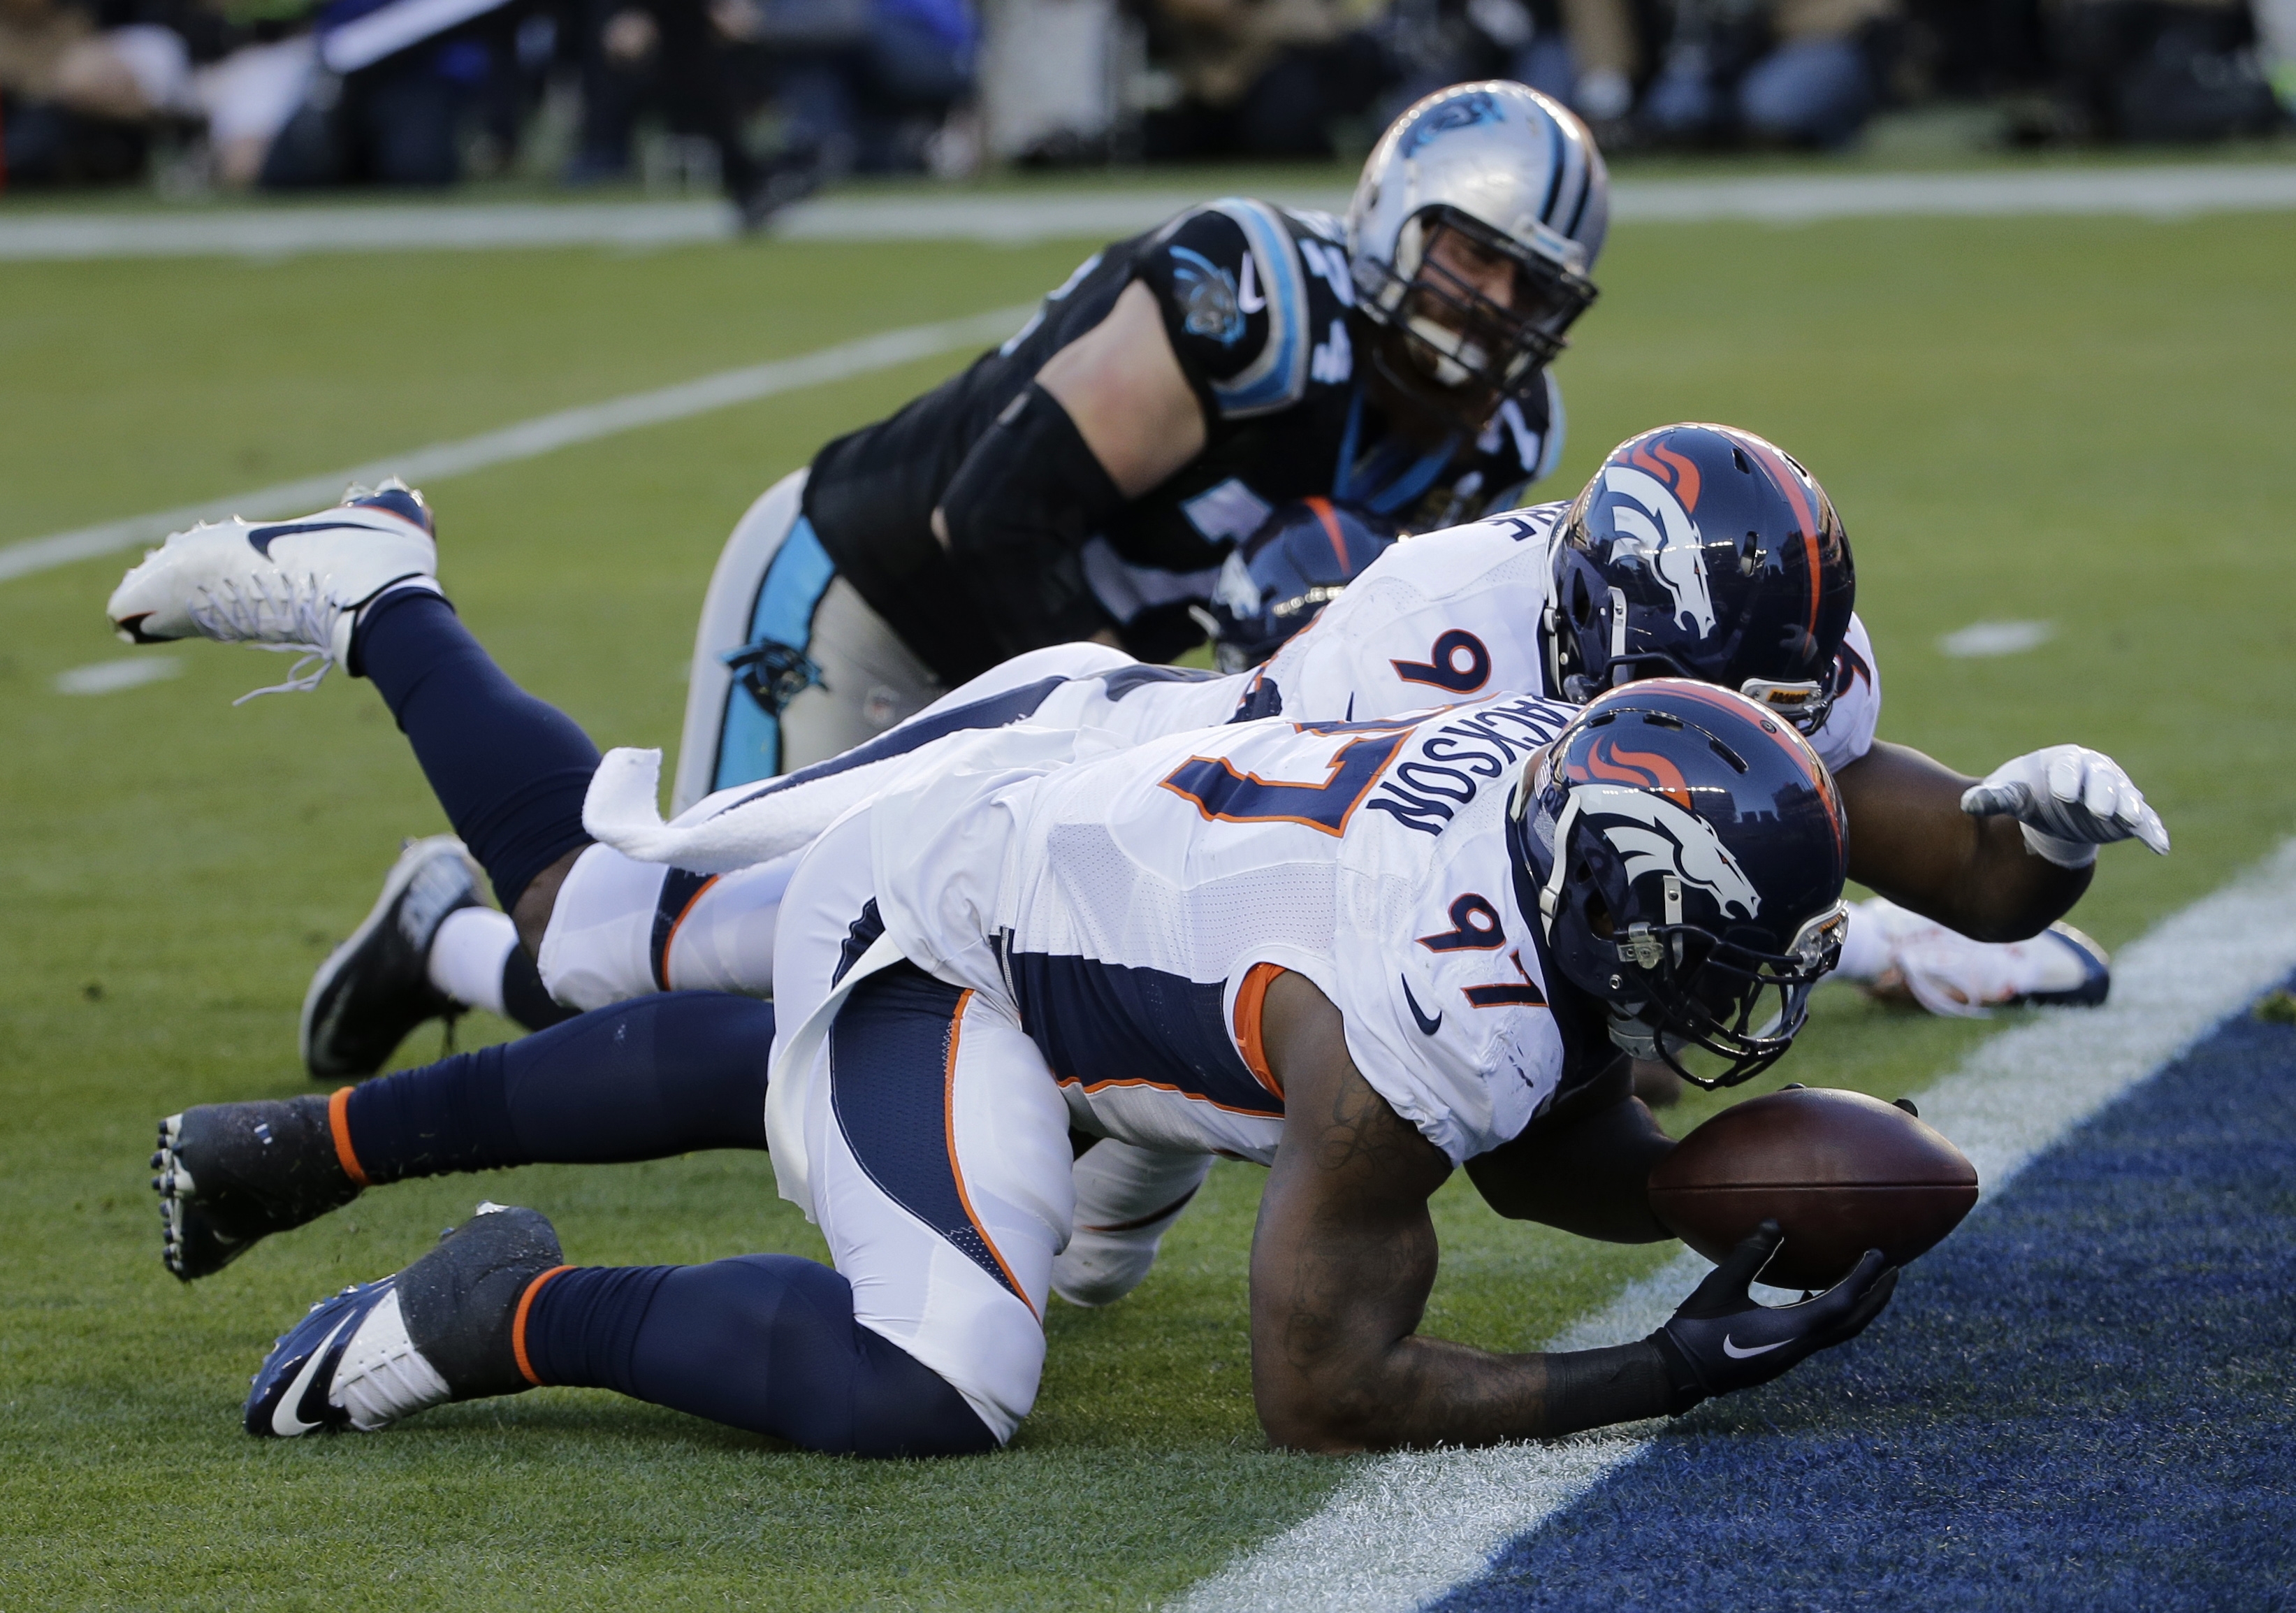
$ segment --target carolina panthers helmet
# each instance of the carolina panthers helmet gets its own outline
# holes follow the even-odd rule
[[[1823,489],[1796,460],[1758,435],[1725,425],[1682,423],[1642,433],[1611,451],[1580,493],[1554,538],[1546,639],[1553,686],[1575,702],[1636,678],[1672,674],[1737,689],[1788,718],[1806,735],[1823,723],[1835,693],[1833,668],[1854,607],[1855,570],[1843,526]]]
[[[1524,775],[1509,806],[1508,835],[1519,906],[1539,925],[1554,967],[1565,980],[1607,1008],[1612,1041],[1636,1058],[1658,1060],[1701,1087],[1734,1086],[1775,1063],[1806,1022],[1809,991],[1836,963],[1845,926],[1846,823],[1833,781],[1808,745],[1788,725],[1742,695],[1689,680],[1655,678],[1596,695]]]
[[[1564,333],[1597,294],[1588,277],[1607,229],[1608,182],[1603,161],[1584,124],[1563,105],[1519,83],[1496,80],[1456,85],[1420,100],[1388,128],[1365,165],[1348,218],[1348,239],[1358,309],[1390,338],[1373,351],[1389,378],[1413,394],[1479,388],[1505,398],[1527,395],[1564,345]],[[1457,235],[1467,262],[1505,261],[1513,267],[1513,300],[1505,307],[1438,261],[1437,243],[1447,234]],[[1389,344],[1408,360],[1407,368],[1388,361]]]
[[[1396,540],[1396,529],[1379,516],[1317,497],[1278,506],[1250,536],[1229,554],[1222,568],[1211,604],[1199,617],[1212,640],[1216,661],[1222,671],[1232,674],[1259,664],[1316,618],[1320,611]]]

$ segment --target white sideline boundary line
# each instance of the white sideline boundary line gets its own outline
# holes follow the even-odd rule
[[[673,422],[775,395],[851,378],[1008,336],[1036,311],[1030,305],[878,333],[800,356],[720,373],[678,384],[545,415],[460,440],[438,443],[311,477],[0,547],[0,583],[149,543],[201,521],[248,513],[261,517],[302,514],[335,502],[349,482],[372,483],[396,473],[416,485],[539,456],[644,427]]]
[[[1958,1068],[1916,1098],[1923,1117],[1956,1143],[1977,1166],[1987,1199],[2000,1195],[2037,1155],[2196,1042],[2296,967],[2296,839],[2229,885],[2167,919],[2115,959],[2112,997],[2103,1008],[2054,1010],[1981,1043]],[[1329,1609],[1332,1613],[1398,1613],[1418,1607],[1484,1569],[1496,1551],[1572,1502],[1605,1475],[1644,1456],[1653,1437],[1629,1426],[1543,1444],[1392,1455],[1365,1463],[1313,1517],[1247,1552],[1177,1601],[1178,1613],[1226,1613],[1263,1609]],[[1657,1328],[1711,1264],[1687,1251],[1653,1275],[1628,1285],[1609,1306],[1567,1329],[1546,1347],[1578,1350],[1628,1341]]]
[[[713,201],[611,203],[405,204],[220,209],[133,214],[0,214],[0,261],[61,261],[132,258],[232,257],[269,259],[308,253],[514,250],[588,246],[644,250],[731,240],[736,232],[730,209]],[[1624,224],[1752,221],[1792,225],[1857,217],[2128,216],[2170,220],[2210,212],[2296,210],[2296,163],[2218,163],[1924,174],[1839,173],[1663,181],[1622,179],[1612,186],[1611,220]],[[1136,234],[1206,198],[1201,191],[1107,189],[1051,193],[831,198],[795,204],[774,221],[773,240],[848,243],[962,241],[1005,245]],[[1277,186],[1264,194],[1280,203],[1344,213],[1350,193],[1342,188]]]

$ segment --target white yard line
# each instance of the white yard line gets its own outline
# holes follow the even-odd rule
[[[183,671],[183,661],[177,656],[134,656],[90,664],[57,673],[51,683],[56,693],[86,695],[112,693],[175,678]]]
[[[149,543],[196,523],[241,514],[258,517],[297,514],[333,503],[349,482],[371,483],[397,473],[416,486],[626,432],[997,341],[1010,334],[1036,310],[1030,305],[887,332],[793,358],[732,370],[683,383],[547,415],[456,441],[439,443],[299,480],[0,547],[0,582]]]
[[[622,203],[408,204],[206,209],[122,214],[0,213],[0,261],[225,256],[272,259],[305,253],[492,250],[581,246],[653,248],[732,239],[732,213],[715,201]],[[1747,220],[1789,224],[1854,217],[2105,215],[2171,218],[2213,211],[2296,210],[2296,163],[2165,165],[1927,174],[1842,173],[1671,181],[1621,180],[1613,186],[1612,219],[1624,223]],[[1135,234],[1205,198],[1202,191],[1105,189],[1053,193],[832,198],[795,205],[777,219],[771,235],[780,240],[841,243],[968,241],[1005,244]],[[1349,193],[1334,187],[1274,187],[1267,200],[1343,212]]]
[[[1957,1070],[1916,1097],[1923,1118],[1956,1142],[1978,1167],[1987,1197],[1999,1194],[2036,1156],[2197,1041],[2296,967],[2296,840],[2254,870],[2158,926],[2116,958],[2112,1000],[2101,1009],[2053,1011],[1981,1043]],[[1184,1613],[1292,1609],[1372,1613],[1414,1609],[1482,1570],[1496,1550],[1564,1508],[1606,1474],[1641,1457],[1652,1445],[1648,1424],[1546,1444],[1390,1456],[1365,1464],[1315,1516],[1247,1553],[1179,1600]],[[1710,1264],[1686,1252],[1653,1276],[1629,1285],[1610,1306],[1566,1329],[1548,1347],[1580,1350],[1637,1338],[1660,1324]]]

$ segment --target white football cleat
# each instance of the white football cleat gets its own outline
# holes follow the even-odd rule
[[[1887,965],[1866,984],[1877,997],[1911,999],[1935,1015],[1982,1017],[1995,1008],[2027,1006],[2096,1006],[2106,1000],[2111,984],[2110,959],[2103,948],[2079,930],[2060,921],[2027,941],[1997,944],[1975,941],[1878,897],[1855,905],[1851,926],[1871,925],[1887,942]]]
[[[285,683],[256,694],[315,687],[331,666],[346,661],[357,609],[395,583],[436,574],[436,547],[430,514],[419,495],[393,478],[373,491],[354,486],[339,506],[294,520],[264,523],[236,517],[175,533],[125,576],[106,606],[116,632],[127,643],[146,644],[198,637],[303,655]]]

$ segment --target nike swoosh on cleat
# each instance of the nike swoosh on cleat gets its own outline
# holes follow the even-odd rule
[[[275,1407],[272,1418],[272,1431],[280,1437],[297,1437],[322,1427],[322,1422],[302,1420],[301,1409],[314,1385],[313,1380],[339,1337],[364,1317],[362,1312],[345,1318],[312,1353]]]
[[[322,522],[283,524],[249,529],[247,539],[251,547],[268,559],[271,543],[280,537],[334,530],[370,530],[362,523]]]
[[[1789,1339],[1753,1347],[1737,1347],[1726,1333],[1722,1346],[1725,1355],[1730,1358],[1741,1360],[1760,1355],[1782,1347],[1793,1341]]]
[[[1423,1033],[1431,1037],[1439,1033],[1443,1016],[1439,1011],[1431,1017],[1423,1011],[1411,993],[1406,977],[1399,976],[1399,981],[1413,1016]]]

